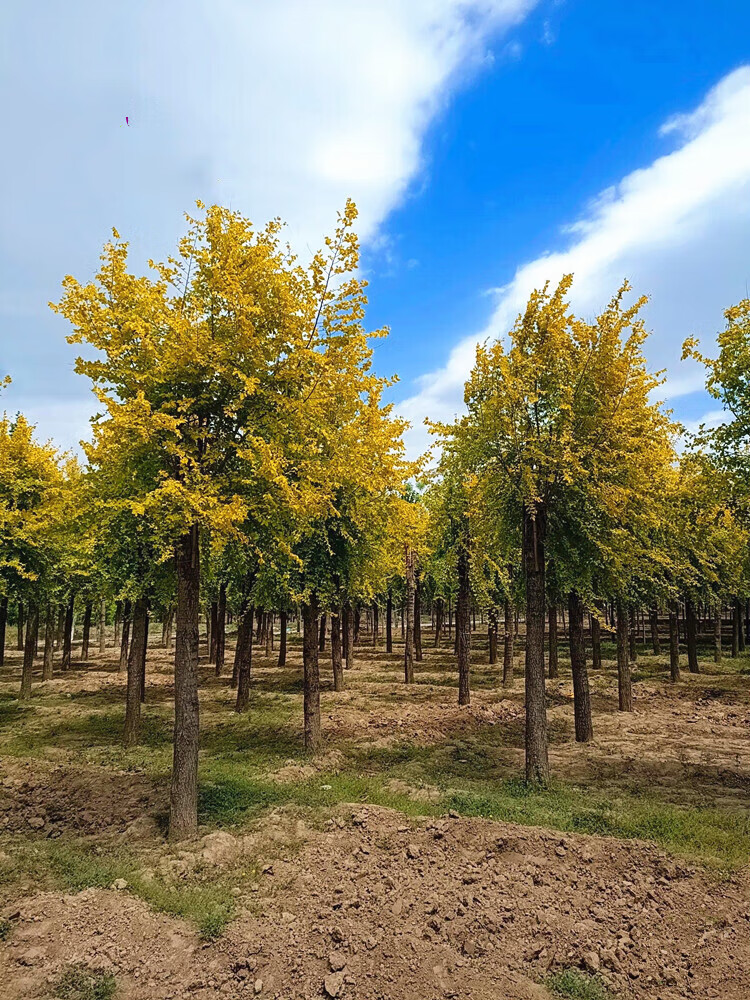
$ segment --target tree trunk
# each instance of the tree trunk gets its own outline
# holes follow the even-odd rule
[[[141,707],[142,668],[147,638],[146,630],[148,611],[148,604],[146,598],[137,598],[132,613],[132,640],[130,640],[127,664],[127,684],[124,741],[127,746],[135,745],[138,741],[140,725]]]
[[[114,631],[113,644],[116,649],[119,644],[121,632],[123,605],[121,600],[117,600],[115,604],[114,623]]]
[[[458,678],[459,682],[458,701],[459,705],[468,705],[470,701],[470,660],[471,638],[470,597],[470,557],[466,544],[461,544],[459,551],[457,563],[458,585],[456,630],[458,639],[457,657],[458,661]]]
[[[215,676],[221,676],[225,664],[226,638],[226,599],[227,585],[225,581],[220,584],[218,600],[216,604],[214,651]],[[212,626],[215,624],[212,619]]]
[[[417,662],[423,661],[421,618],[422,611],[421,604],[421,586],[419,569],[417,568],[415,572],[414,603],[414,655]]]
[[[340,607],[332,607],[331,614],[330,635],[331,655],[333,675],[334,691],[342,691],[344,688],[344,682],[341,641],[341,626]]]
[[[170,802],[170,837],[175,840],[186,839],[197,834],[199,721],[198,678],[198,655],[200,600],[200,559],[198,526],[194,525],[178,542],[176,547],[177,597],[175,657],[175,711],[173,765]]]
[[[546,784],[549,780],[548,739],[545,691],[545,664],[544,651],[546,604],[545,577],[545,553],[546,519],[545,512],[540,509],[533,513],[525,507],[523,525],[523,557],[526,588],[526,644],[525,667],[526,721],[525,748],[526,764],[526,778],[528,782]]]
[[[695,608],[692,598],[688,596],[685,601],[686,621],[686,639],[688,659],[688,668],[691,673],[699,673],[697,646],[697,626]]]
[[[558,630],[557,607],[556,602],[551,602],[548,609],[549,634],[548,673],[549,679],[554,679],[558,677],[559,670],[558,653]]]
[[[355,663],[354,642],[355,621],[350,601],[347,600],[345,607],[345,620],[346,624],[345,643],[345,665],[347,669],[353,668]]]
[[[62,671],[70,669],[72,656],[72,647],[74,616],[74,595],[70,594],[67,601],[65,619],[63,639],[63,648],[61,666]]]
[[[628,644],[629,646],[629,618],[626,606],[623,600],[618,598],[616,618],[619,710],[629,712],[633,711],[631,677]]]
[[[374,647],[377,647],[379,640],[379,610],[377,602],[373,599],[371,608],[372,620],[372,643]]]
[[[280,621],[279,626],[280,630],[279,639],[279,656],[277,666],[281,668],[286,666],[287,648],[287,637],[288,615],[286,610],[280,610]]]
[[[304,685],[304,742],[306,750],[315,751],[320,747],[321,739],[320,694],[318,649],[319,643],[318,616],[319,608],[317,595],[313,592],[302,608],[303,620],[303,663]]]
[[[745,638],[745,634],[742,625],[742,606],[739,598],[736,598],[735,602],[736,606],[737,627],[738,643],[738,649],[740,653],[744,652],[746,647]]]
[[[601,624],[596,614],[602,610],[598,605],[591,617],[592,655],[592,669],[600,670],[602,666],[601,641]]]
[[[568,599],[569,621],[569,644],[574,693],[574,709],[576,742],[589,742],[593,737],[593,729],[589,685],[586,661],[584,622],[584,608],[580,595],[575,591],[571,591]]]
[[[87,600],[85,604],[81,656],[81,660],[87,663],[89,656],[90,635],[92,616],[92,602]]]
[[[273,651],[274,637],[273,627],[274,621],[274,615],[272,611],[267,611],[265,618],[265,656],[270,657]]]
[[[678,610],[676,601],[671,601],[669,607],[669,626],[670,648],[670,669],[671,681],[676,682],[680,680],[679,627],[678,622]]]
[[[145,634],[141,656],[141,670],[140,699],[142,703],[145,703],[146,697],[146,665],[148,645],[148,638],[150,619],[148,611],[148,602],[147,604],[145,626]]]
[[[26,635],[23,650],[23,666],[21,674],[21,700],[25,701],[31,697],[31,681],[34,670],[34,655],[36,648],[37,632],[39,628],[39,605],[34,601],[29,601],[27,608],[28,614],[26,621]]]
[[[632,605],[629,610],[629,647],[630,663],[637,663],[636,630],[636,614],[635,609]]]
[[[99,655],[103,657],[106,653],[106,615],[107,605],[106,601],[103,597],[100,601],[99,628]]]
[[[8,606],[8,597],[4,596],[0,598],[0,667],[4,666],[4,659]]]
[[[406,545],[405,554],[406,604],[405,609],[405,640],[404,667],[405,683],[410,684],[414,683],[414,593],[415,553]]]
[[[393,650],[392,623],[393,611],[392,591],[390,586],[387,593],[386,612],[386,653],[392,654]]]
[[[435,602],[435,627],[434,644],[435,648],[439,647],[442,636],[444,612],[444,602],[442,598],[438,598]]]
[[[349,627],[350,615],[349,601],[345,601],[343,606],[342,615],[342,634],[344,667],[349,668],[350,646],[350,631]]]
[[[36,647],[39,613],[38,605],[33,601],[28,601],[28,615],[26,623],[26,628],[20,697],[21,700],[28,700],[31,696],[34,657]]]
[[[25,651],[24,632],[24,607],[23,602],[19,601],[18,603],[17,626],[17,651]]]
[[[357,601],[354,606],[353,617],[353,621],[354,625],[353,630],[353,641],[357,646],[360,642],[361,620],[361,608],[359,602]]]
[[[488,610],[488,638],[489,654],[488,661],[490,665],[494,665],[497,661],[498,620],[498,612],[496,606],[491,606]]]
[[[46,610],[44,654],[43,661],[43,673],[42,680],[47,681],[53,678],[54,643],[55,623],[55,610],[52,603],[48,602]]]
[[[513,610],[510,601],[506,598],[504,602],[503,671],[502,685],[508,687],[513,686],[514,678],[514,633]]]
[[[130,599],[126,599],[123,606],[122,629],[120,644],[120,657],[118,670],[122,671],[127,668],[128,663],[130,634],[132,611],[132,604]]]
[[[216,663],[216,655],[218,631],[218,601],[212,601],[210,605],[210,610],[208,620],[208,634],[207,639],[209,662]]]
[[[652,645],[654,655],[661,655],[661,648],[658,627],[658,608],[654,607],[650,611],[649,615]]]
[[[722,662],[722,611],[720,603],[716,609],[714,616],[714,662],[718,663]]]
[[[320,616],[319,635],[319,644],[318,646],[319,652],[325,652],[326,642],[327,616],[325,612]]]
[[[732,628],[731,649],[731,657],[736,658],[739,654],[739,626],[737,606],[737,602],[733,599],[730,604],[731,612],[731,624]]]
[[[237,688],[237,694],[235,709],[236,713],[243,713],[248,709],[252,666],[253,626],[254,609],[249,605],[240,616],[238,622],[238,628],[233,673],[233,683]]]

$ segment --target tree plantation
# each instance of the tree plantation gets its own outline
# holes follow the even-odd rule
[[[509,997],[750,997],[747,898],[750,674],[750,299],[730,306],[710,357],[686,334],[684,356],[701,362],[724,419],[690,435],[660,400],[666,375],[650,368],[642,292],[624,283],[587,319],[571,307],[575,275],[534,290],[511,329],[480,345],[454,422],[429,422],[434,446],[418,460],[404,450],[405,423],[388,400],[395,377],[376,375],[367,316],[354,205],[348,201],[323,249],[302,262],[286,244],[278,219],[259,229],[235,210],[200,204],[173,256],[139,274],[115,230],[94,276],[67,276],[53,310],[67,322],[77,373],[92,385],[91,432],[77,456],[43,440],[22,412],[0,419],[0,890],[0,934],[15,969],[7,996],[107,997]]]

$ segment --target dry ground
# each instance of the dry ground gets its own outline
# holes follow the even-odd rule
[[[0,684],[0,997],[106,998],[112,982],[124,1000],[231,997],[528,1000],[552,997],[746,1000],[750,995],[750,883],[745,865],[750,851],[750,682],[747,659],[702,664],[705,672],[670,686],[662,659],[641,654],[634,687],[636,712],[618,713],[613,663],[592,679],[596,737],[587,747],[572,739],[572,689],[564,661],[560,680],[548,684],[553,787],[531,793],[518,781],[523,759],[523,679],[503,690],[478,635],[471,707],[458,709],[454,664],[448,650],[427,648],[412,689],[402,685],[399,655],[362,645],[343,694],[328,689],[328,660],[322,656],[324,750],[312,759],[302,752],[300,653],[294,632],[288,668],[255,654],[251,711],[239,718],[231,710],[233,692],[205,665],[202,691],[201,840],[172,846],[162,838],[168,799],[171,675],[167,651],[151,648],[142,746],[126,751],[121,744],[125,677],[117,673],[114,651],[36,688],[30,705],[17,704],[19,654],[8,655]],[[59,976],[78,966],[100,971],[99,986],[71,993]]]

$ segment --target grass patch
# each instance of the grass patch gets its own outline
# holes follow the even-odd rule
[[[6,918],[0,916],[0,941],[6,941],[10,936],[12,929],[12,922]]]
[[[117,987],[114,975],[100,968],[91,968],[80,962],[67,967],[59,978],[52,984],[48,995],[59,1000],[111,1000],[115,995]]]
[[[556,997],[560,997],[566,1000],[613,1000],[613,996],[600,977],[587,974],[577,969],[570,968],[548,976],[543,982],[547,989]]]

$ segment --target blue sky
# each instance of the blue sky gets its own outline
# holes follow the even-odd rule
[[[143,2],[107,7],[83,0],[68,10],[44,1],[34,8],[12,0],[3,13],[0,76],[7,150],[0,171],[6,201],[0,232],[0,367],[15,379],[3,405],[26,410],[45,435],[69,447],[84,433],[91,404],[87,383],[72,373],[73,349],[64,344],[65,324],[45,309],[67,271],[87,278],[112,225],[133,243],[133,260],[167,255],[195,198],[231,203],[259,222],[280,213],[300,254],[318,243],[348,194],[359,202],[370,293],[370,326],[390,325],[392,337],[377,345],[377,368],[402,376],[393,396],[414,424],[410,447],[423,447],[423,417],[449,418],[458,408],[476,339],[503,333],[533,285],[574,270],[574,305],[586,316],[601,308],[624,276],[649,295],[650,360],[669,369],[665,391],[677,415],[689,422],[714,413],[715,405],[700,388],[700,373],[678,362],[681,339],[694,332],[708,340],[722,324],[721,309],[744,296],[750,281],[750,6],[737,0],[645,3],[584,0],[359,0],[319,0]]]

